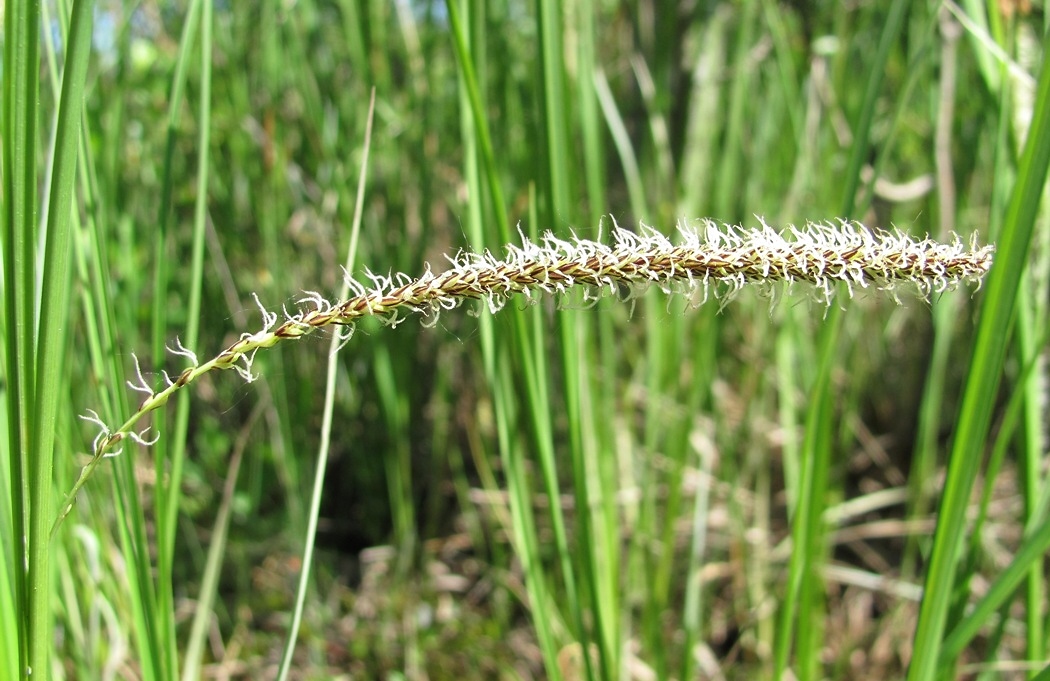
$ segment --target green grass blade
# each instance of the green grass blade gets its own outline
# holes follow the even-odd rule
[[[33,420],[31,411],[34,405],[34,330],[33,315],[36,287],[34,272],[34,246],[38,209],[37,203],[38,81],[40,20],[38,3],[18,3],[6,7],[5,20],[3,181],[4,185],[4,260],[5,364],[7,383],[7,445],[5,450],[12,488],[10,542],[15,552],[13,564],[15,615],[18,619],[19,669],[24,671],[30,664],[31,621],[35,611],[29,603],[29,588],[24,567],[29,561],[30,543],[23,540],[29,534],[32,518],[28,445]]]
[[[70,318],[71,242],[70,227],[85,81],[91,46],[93,3],[87,0],[76,0],[73,5],[64,66],[51,174],[46,239],[41,286],[42,303],[38,334],[34,420],[29,476],[30,483],[29,582],[29,668],[49,675],[52,639],[50,555],[51,496],[53,487],[54,448],[59,397],[64,382],[68,323]]]
[[[391,450],[386,453],[383,464],[387,481],[389,501],[393,520],[394,543],[398,548],[398,572],[403,574],[411,561],[418,533],[415,504],[411,493],[412,485],[412,464],[407,440],[402,436],[408,429],[410,418],[408,396],[399,387],[395,372],[394,362],[389,346],[377,347],[373,361],[376,384],[392,443]]]
[[[202,677],[201,666],[205,640],[212,622],[214,605],[223,559],[228,547],[228,534],[231,512],[242,460],[254,425],[262,414],[264,403],[260,402],[244,426],[233,448],[222,496],[211,534],[205,567],[202,577],[193,618],[183,657],[181,676],[182,681],[193,681]]]
[[[521,353],[535,398],[528,401],[533,420],[546,443],[539,448],[546,492],[551,501],[551,512],[568,603],[581,651],[589,651],[593,639],[598,651],[597,665],[590,654],[581,654],[583,671],[590,678],[614,678],[617,661],[614,621],[618,615],[614,584],[615,554],[607,555],[608,538],[597,529],[608,525],[600,499],[615,496],[615,489],[604,489],[596,468],[595,438],[586,431],[595,421],[593,415],[585,412],[592,380],[587,362],[581,361],[580,347],[589,345],[587,320],[573,311],[565,311],[558,318],[560,354],[562,365],[564,403],[569,424],[567,443],[576,508],[587,510],[576,515],[578,549],[569,552],[561,510],[554,500],[560,497],[554,457],[552,413],[545,376],[551,371],[542,348],[546,332],[537,310],[532,316],[533,337],[527,341],[535,350]],[[545,164],[539,167],[539,175],[547,180],[540,185],[548,199],[544,222],[553,229],[567,221],[572,223],[577,214],[572,196],[574,183],[573,165],[569,161],[572,145],[569,118],[571,109],[565,67],[563,19],[564,11],[561,2],[542,0],[536,5],[541,67],[538,87],[543,93],[543,117],[546,145]],[[594,635],[586,630],[583,602],[572,569],[573,557],[580,559],[581,583],[588,591]]]
[[[532,494],[526,470],[522,445],[514,436],[522,417],[513,388],[514,383],[513,360],[527,366],[531,342],[521,311],[509,311],[507,318],[512,327],[502,341],[513,345],[517,357],[497,354],[496,335],[490,319],[482,317],[480,327],[482,354],[486,378],[494,399],[499,450],[508,484],[516,552],[524,570],[530,605],[534,613],[533,621],[547,671],[555,679],[560,678],[557,667],[553,625],[557,617],[547,587],[531,505]],[[473,245],[478,248],[486,246],[485,234],[500,240],[510,239],[509,220],[482,95],[482,83],[477,75],[484,65],[482,24],[483,7],[463,3],[471,12],[468,18],[473,29],[468,36],[457,0],[447,0],[446,6],[460,73],[461,96],[471,116],[462,118],[462,137],[466,153],[466,175],[472,199],[469,203],[470,220],[468,234]],[[490,201],[491,217],[488,231],[482,227],[483,204],[481,198],[487,195]]]
[[[752,96],[751,85],[751,69],[747,67],[747,52],[752,49],[760,5],[759,0],[747,0],[742,6],[733,63],[742,68],[731,81],[729,97],[725,148],[727,152],[719,165],[718,175],[714,185],[713,214],[717,219],[732,220],[743,209],[740,189],[742,161],[742,154],[737,151],[742,148],[747,120],[743,110]]]
[[[577,31],[578,37],[578,78],[576,86],[584,152],[584,174],[586,183],[589,212],[589,224],[598,224],[605,210],[606,202],[605,191],[604,145],[599,104],[595,87],[596,67],[596,22],[597,10],[594,0],[581,0],[575,3],[578,19]]]
[[[1006,603],[1014,596],[1019,585],[1030,576],[1033,566],[1040,566],[1050,548],[1050,523],[1044,519],[1033,533],[1023,541],[1006,569],[998,575],[994,582],[972,611],[967,614],[964,619],[952,628],[944,639],[939,654],[938,667],[942,669],[951,667],[965,648],[977,634]]]
[[[1031,678],[1031,681],[1050,681],[1050,665],[1048,665]]]
[[[490,180],[486,184],[494,215],[498,238],[505,243],[511,241],[511,231],[501,184],[499,178],[491,137],[483,104],[478,80],[475,74],[475,68],[460,15],[460,10],[455,0],[446,0],[453,40],[471,113],[473,118],[477,144],[486,173]]]
[[[824,606],[804,602],[801,597],[818,592],[810,582],[819,580],[818,565],[823,556],[822,517],[827,489],[827,470],[830,464],[832,400],[830,377],[842,326],[843,313],[841,306],[831,306],[821,333],[818,355],[819,369],[810,393],[810,407],[806,416],[797,506],[792,519],[792,539],[794,547],[790,561],[787,593],[782,601],[774,651],[774,678],[781,679],[786,670],[797,617],[797,626],[805,630],[805,639],[800,642],[801,667],[813,671],[813,657],[820,643],[811,635],[814,624],[800,618],[817,616]],[[903,26],[909,4],[908,0],[896,0],[890,9],[881,35],[877,54],[872,64],[848,165],[843,181],[842,216],[853,215],[862,164],[867,156],[876,100],[884,78],[888,56]]]
[[[169,438],[170,447],[158,447],[159,470],[170,471],[163,483],[158,485],[156,505],[158,517],[157,560],[157,590],[164,673],[173,679],[178,673],[178,657],[172,583],[172,574],[175,562],[175,541],[186,452],[190,402],[188,393],[177,399],[174,426]],[[208,218],[210,169],[210,149],[212,101],[211,90],[212,75],[213,21],[213,2],[203,0],[200,16],[200,81],[197,146],[198,152],[191,253],[189,259],[189,288],[186,305],[187,322],[185,332],[178,338],[185,347],[194,348],[198,344],[201,314],[206,222]]]
[[[1041,512],[1041,491],[1047,487],[1047,481],[1043,471],[1043,454],[1046,450],[1045,426],[1043,416],[1043,398],[1046,388],[1046,374],[1031,373],[1021,383],[1025,397],[1024,422],[1024,446],[1020,457],[1023,474],[1023,489],[1026,527],[1030,529],[1038,523],[1046,524]],[[1044,659],[1046,645],[1044,619],[1046,589],[1042,560],[1031,561],[1026,586],[1026,635],[1027,655],[1028,659]],[[1022,282],[1019,297],[1020,308],[1017,317],[1017,335],[1020,355],[1026,359],[1038,357],[1043,346],[1042,335],[1036,332],[1039,314],[1037,304],[1045,308],[1046,302],[1036,303],[1033,296],[1035,278],[1031,269]],[[1044,318],[1043,328],[1048,327]]]
[[[1021,160],[1017,181],[1012,194],[997,251],[996,261],[986,280],[974,350],[960,408],[927,576],[925,590],[914,640],[914,654],[908,675],[909,681],[924,681],[935,678],[939,668],[941,646],[948,606],[956,578],[956,566],[964,539],[965,513],[982,458],[1003,366],[1022,273],[1026,265],[1036,217],[1050,158],[1050,56],[1049,50],[1044,57],[1033,121]]]
[[[3,634],[3,640],[0,644],[0,673],[6,674],[8,678],[18,677],[21,663],[19,651],[22,643],[20,613],[23,612],[16,607],[16,582],[12,560],[0,560],[0,615],[2,619],[0,630]],[[10,526],[10,513],[4,513],[5,526],[3,526],[5,537],[5,556],[14,556],[14,551],[7,548],[7,537],[13,537],[14,532],[7,532]],[[4,493],[8,489],[0,488]],[[7,498],[14,498],[13,494]]]
[[[622,168],[625,173],[632,211],[637,215],[648,215],[648,200],[645,193],[639,163],[631,142],[629,133],[618,109],[614,95],[603,71],[599,68],[595,73],[595,86],[597,97],[607,125],[620,158]]]

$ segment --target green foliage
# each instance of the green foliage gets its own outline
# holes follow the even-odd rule
[[[999,14],[1008,3],[775,3],[669,3],[301,0],[295,3],[7,3],[3,36],[3,422],[0,476],[0,676],[172,679],[229,671],[255,678],[285,652],[281,675],[434,678],[942,678],[1021,665],[1034,677],[1046,656],[1045,553],[1050,543],[1043,432],[1050,231],[1040,205],[1047,173],[1046,46],[1033,16]],[[612,222],[632,230],[640,219],[673,238],[676,220],[702,218],[752,227],[848,219],[950,243],[953,231],[999,248],[985,287],[936,293],[928,305],[909,296],[839,294],[829,309],[800,288],[742,292],[723,308],[651,291],[631,301],[630,277],[592,305],[567,296],[517,296],[497,316],[479,308],[445,311],[431,329],[408,319],[394,330],[365,318],[337,354],[314,334],[295,343],[272,341],[257,310],[308,310],[338,296],[346,252],[356,275],[452,269],[459,249],[482,253],[550,231],[559,239],[610,240]],[[251,384],[213,368],[245,368],[242,356],[206,363],[236,343],[258,343]],[[374,123],[366,145],[369,94],[375,89]],[[101,423],[121,437],[94,441]]]

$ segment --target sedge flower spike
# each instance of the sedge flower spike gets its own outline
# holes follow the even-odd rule
[[[283,311],[284,321],[255,298],[264,322],[260,331],[245,335],[210,360],[199,364],[197,356],[178,341],[167,350],[191,362],[174,380],[165,374],[164,387],[155,391],[144,379],[136,361],[137,382],[129,385],[147,396],[122,426],[111,430],[91,411],[86,419],[100,428],[91,458],[63,506],[57,523],[68,514],[76,494],[101,459],[118,452],[124,439],[150,444],[136,424],[149,413],[165,404],[172,394],[214,369],[235,369],[247,382],[255,379],[251,366],[257,351],[332,325],[347,327],[347,338],[357,320],[371,315],[394,327],[410,313],[421,314],[425,325],[435,323],[439,314],[470,300],[482,300],[494,314],[518,293],[531,301],[541,294],[560,295],[580,289],[586,302],[625,290],[631,295],[655,285],[670,293],[699,294],[700,304],[713,295],[723,302],[746,285],[783,282],[811,284],[825,304],[831,304],[836,288],[842,283],[851,297],[856,289],[888,291],[896,300],[899,289],[909,286],[923,298],[967,282],[979,283],[991,265],[994,247],[965,244],[957,237],[947,243],[915,238],[900,232],[872,231],[857,223],[812,224],[779,232],[766,224],[750,229],[704,221],[699,228],[679,227],[677,241],[643,225],[638,233],[616,228],[610,244],[578,238],[560,239],[549,232],[537,243],[522,236],[522,245],[508,245],[502,259],[488,251],[481,253],[462,251],[450,258],[447,270],[436,274],[428,264],[421,276],[365,272],[365,282],[346,274],[350,297],[334,304],[315,291],[305,292],[294,312]]]

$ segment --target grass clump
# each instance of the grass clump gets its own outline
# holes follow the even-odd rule
[[[469,678],[472,674],[526,679],[937,678],[1037,673],[1046,658],[1046,553],[1050,545],[1045,418],[1050,223],[1041,202],[1050,150],[1050,69],[1043,23],[1020,3],[737,3],[445,2],[116,3],[59,2],[5,4],[2,129],[3,354],[0,512],[0,677],[107,678]],[[606,214],[668,227],[684,216],[712,216],[678,229],[602,230]],[[300,339],[330,328],[332,351]],[[759,214],[776,226],[740,227]],[[482,314],[447,314],[465,302]],[[230,368],[253,383],[219,379]]]

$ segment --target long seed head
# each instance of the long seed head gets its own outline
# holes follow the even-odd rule
[[[73,498],[102,457],[117,453],[125,438],[147,445],[146,432],[134,430],[137,421],[166,403],[172,394],[213,369],[234,369],[250,382],[254,377],[250,367],[257,351],[334,324],[352,328],[358,319],[372,315],[394,326],[409,313],[419,313],[426,322],[468,300],[484,300],[493,313],[518,293],[532,299],[540,294],[560,295],[582,288],[587,299],[623,290],[638,292],[654,284],[669,292],[700,293],[702,302],[712,295],[724,301],[746,285],[801,282],[811,285],[829,305],[840,282],[851,296],[857,288],[887,291],[894,297],[905,286],[925,297],[970,281],[979,283],[992,264],[993,246],[965,245],[957,236],[949,244],[914,238],[901,232],[871,231],[858,223],[814,224],[779,232],[765,224],[752,230],[704,221],[699,229],[679,227],[677,242],[645,226],[637,233],[615,228],[611,245],[581,238],[559,239],[549,232],[537,243],[523,237],[521,246],[509,245],[505,257],[464,251],[448,259],[452,266],[437,275],[427,265],[422,276],[366,274],[367,283],[347,275],[351,297],[333,304],[316,292],[308,292],[299,302],[301,309],[280,319],[257,301],[263,316],[263,328],[254,334],[246,334],[209,361],[198,365],[196,355],[178,343],[170,351],[189,360],[191,365],[155,392],[139,374],[133,387],[147,397],[121,427],[110,431],[92,411],[86,419],[101,427],[94,444],[94,456],[72,490],[59,520],[70,510]]]

